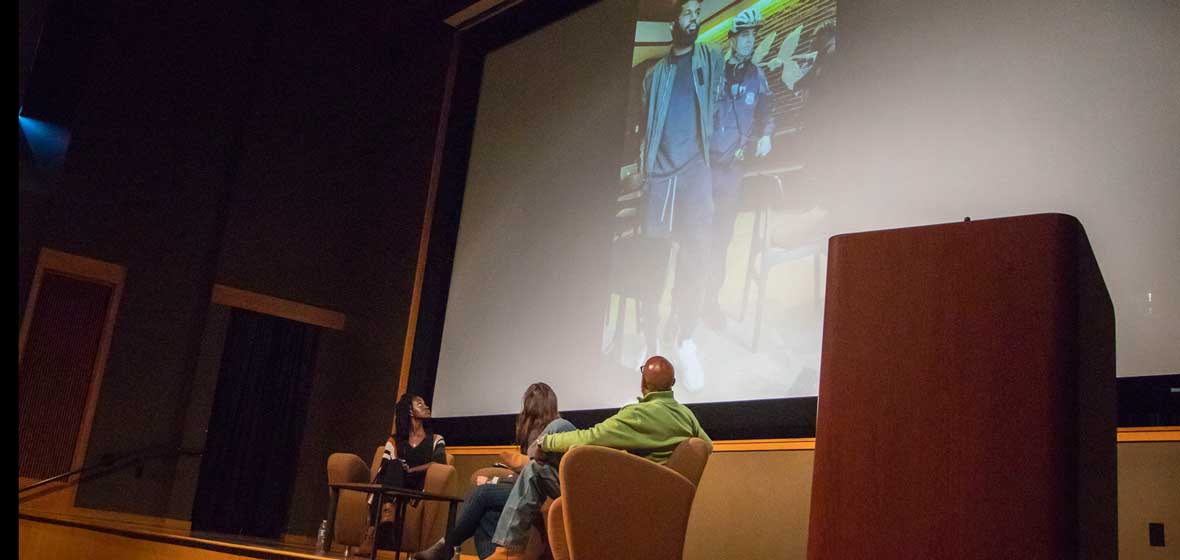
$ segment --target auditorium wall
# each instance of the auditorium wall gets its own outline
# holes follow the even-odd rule
[[[210,304],[211,285],[217,283],[338,311],[348,317],[345,331],[323,335],[303,444],[290,455],[298,469],[287,531],[311,536],[326,508],[324,464],[329,453],[346,450],[367,458],[389,429],[402,354],[450,34],[434,11],[363,0],[322,5],[210,3],[152,5],[112,0],[106,26],[97,39],[64,170],[50,189],[20,190],[19,292],[22,317],[38,248],[47,247],[124,265],[128,272],[85,462],[168,441],[200,447],[208,420],[204,407],[216,382],[216,337],[224,330],[226,310]],[[812,457],[811,451],[718,452],[705,474],[688,536],[689,558],[742,557],[800,558],[804,549]],[[1120,444],[1120,547],[1146,543],[1145,518],[1179,528],[1176,464],[1180,464],[1180,443]],[[80,484],[76,500],[80,507],[187,520],[196,483],[193,462],[155,461]],[[459,456],[461,474],[488,463],[487,457]]]
[[[152,445],[203,446],[219,356],[206,355],[224,333],[227,309],[210,303],[214,283],[338,311],[348,318],[344,332],[322,332],[303,445],[291,451],[298,473],[288,522],[291,533],[313,534],[325,509],[324,466],[331,451],[368,449],[384,440],[391,423],[429,173],[450,35],[441,18],[381,2],[317,5],[211,3],[149,6],[114,0],[95,42],[64,168],[52,183],[23,180],[33,172],[22,158],[19,259],[21,319],[39,249],[46,247],[127,266],[127,276],[85,463]],[[196,483],[195,460],[148,460],[142,470],[128,469],[86,480],[77,488],[78,507],[187,520]]]

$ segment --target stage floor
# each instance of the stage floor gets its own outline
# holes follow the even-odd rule
[[[19,559],[30,560],[42,558],[154,558],[220,560],[253,558],[282,560],[291,559],[318,560],[328,558],[342,559],[346,557],[342,546],[337,545],[327,554],[316,554],[313,544],[272,539],[265,539],[226,534],[208,533],[131,521],[109,519],[96,515],[26,510],[22,508],[19,512],[20,542]],[[378,559],[392,559],[395,555],[390,551],[378,551]],[[401,558],[407,558],[410,554],[402,553]]]

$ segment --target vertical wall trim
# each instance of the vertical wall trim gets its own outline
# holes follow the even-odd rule
[[[405,393],[407,389],[427,259],[438,189],[441,180],[442,162],[444,155],[449,117],[461,50],[461,35],[456,33],[452,41],[449,64],[444,88],[444,94],[437,126],[435,144],[421,234],[414,283],[399,377],[398,388],[394,399]]]

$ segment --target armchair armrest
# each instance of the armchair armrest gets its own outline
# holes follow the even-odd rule
[[[436,463],[431,463],[426,471],[423,491],[428,493],[455,496],[458,491],[457,477],[455,467]]]
[[[551,503],[548,513],[545,515],[550,552],[554,560],[570,560],[570,556],[568,543],[566,539],[565,527],[563,498],[559,497]]]
[[[434,543],[444,535],[449,504],[443,502],[423,500],[416,505],[408,508],[406,514],[403,537],[403,550],[409,551],[418,550]],[[431,462],[426,471],[423,491],[432,494],[458,496],[458,479],[455,467]]]
[[[509,469],[498,467],[485,467],[476,470],[470,477],[470,483],[473,485],[477,485],[477,478],[482,476],[488,479],[495,477],[505,478],[506,477],[514,476],[518,473]]]
[[[528,463],[529,459],[527,456],[522,453],[514,451],[501,451],[499,454],[499,462],[518,472]]]

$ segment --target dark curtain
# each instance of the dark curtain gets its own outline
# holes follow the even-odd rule
[[[192,514],[192,530],[276,538],[285,531],[298,456],[311,388],[318,333],[318,327],[234,308],[227,333]]]

